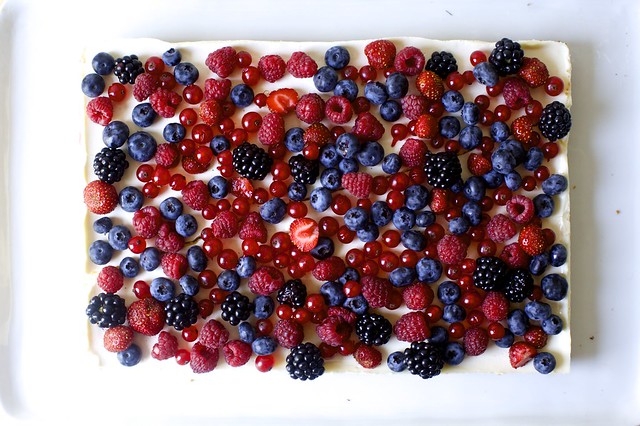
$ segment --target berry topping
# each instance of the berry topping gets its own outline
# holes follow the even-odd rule
[[[457,71],[458,69],[457,62],[455,58],[451,53],[444,51],[439,52],[437,51],[432,53],[431,57],[427,60],[426,69],[435,73],[442,78],[446,78],[449,74]]]
[[[291,349],[301,344],[304,338],[304,330],[302,326],[299,322],[292,319],[285,319],[283,320],[278,320],[274,328],[274,335],[279,345],[287,349]]]
[[[424,95],[427,100],[434,102],[440,101],[444,93],[444,85],[439,75],[432,71],[423,71],[416,77],[416,86],[421,94]]]
[[[207,185],[203,181],[197,180],[189,182],[181,192],[184,203],[191,208],[197,211],[203,210],[208,203],[209,203],[210,197],[209,191]]]
[[[441,152],[435,153],[427,152],[424,169],[427,176],[427,180],[429,184],[437,188],[442,188],[447,189],[451,187],[455,184],[460,181],[462,170],[460,161],[456,154],[451,152]]]
[[[149,98],[160,86],[160,82],[156,76],[152,74],[148,73],[143,73],[138,76],[135,81],[134,87],[132,92],[135,99],[139,102],[141,102]]]
[[[517,232],[516,227],[509,217],[503,214],[497,214],[491,218],[486,228],[487,235],[491,240],[497,243],[502,243],[512,238]]]
[[[475,326],[466,330],[463,341],[464,343],[465,354],[472,356],[476,356],[480,355],[486,351],[488,345],[489,337],[487,331],[483,328],[476,326]]]
[[[213,236],[220,239],[232,238],[238,233],[239,229],[239,225],[238,220],[235,214],[230,211],[226,210],[218,213],[211,223],[211,228]]]
[[[343,344],[349,337],[351,335],[352,329],[351,325],[342,318],[338,316],[327,316],[316,328],[316,332],[321,341],[328,345],[337,347]]]
[[[408,167],[424,167],[426,156],[428,149],[426,143],[419,139],[410,138],[405,141],[400,149],[399,154],[403,164]]]
[[[110,328],[124,324],[127,312],[124,299],[117,295],[113,294],[101,293],[91,299],[86,309],[86,313],[91,324],[95,324],[102,328]]]
[[[517,77],[512,77],[505,80],[502,92],[504,99],[506,105],[513,110],[522,108],[526,105],[531,102],[531,96],[528,85],[521,79]]]
[[[259,213],[255,212],[251,212],[243,221],[238,232],[239,237],[243,240],[254,239],[259,242],[264,243],[267,241],[267,230],[261,217]]]
[[[251,345],[240,340],[234,340],[227,342],[223,348],[223,354],[225,361],[229,366],[234,367],[238,367],[246,364],[250,360],[252,353]]]
[[[295,109],[297,118],[308,124],[312,124],[320,121],[324,118],[325,104],[324,100],[319,95],[314,93],[302,95],[296,105]]]

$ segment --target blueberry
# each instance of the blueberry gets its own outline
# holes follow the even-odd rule
[[[544,296],[548,299],[554,301],[558,301],[562,300],[567,296],[568,290],[568,284],[566,279],[562,276],[558,274],[550,274],[543,277],[541,281],[541,286]]]
[[[405,200],[405,206],[410,209],[414,211],[418,211],[423,209],[427,206],[429,194],[427,188],[421,185],[417,184],[413,184],[408,187],[404,192]]]
[[[187,254],[187,259],[189,266],[193,271],[197,272],[201,272],[206,269],[208,263],[208,259],[202,248],[196,245],[189,247]]]
[[[535,321],[542,321],[546,319],[551,315],[552,311],[550,305],[546,303],[537,301],[530,301],[525,305],[524,310],[525,313],[528,318]]]
[[[162,254],[157,248],[153,247],[148,247],[140,254],[140,263],[143,269],[147,271],[152,271],[158,268],[161,262]]]
[[[461,295],[461,291],[459,286],[455,283],[451,281],[444,281],[438,286],[437,295],[438,298],[443,304],[448,305],[456,303],[459,299]]]
[[[398,120],[402,114],[402,109],[401,105],[397,101],[391,100],[386,100],[380,107],[380,114],[382,119],[388,122],[394,122]]]
[[[94,73],[92,73],[85,76],[82,81],[81,85],[81,89],[84,94],[88,97],[93,98],[100,96],[104,92],[105,86],[105,82],[103,77]]]
[[[418,280],[424,283],[433,283],[439,280],[443,272],[443,268],[440,262],[434,259],[427,258],[423,258],[418,261],[416,265],[416,269]]]
[[[128,278],[132,278],[138,275],[140,268],[138,261],[131,257],[126,257],[121,260],[119,267],[124,277]]]
[[[375,81],[370,81],[365,84],[364,92],[365,98],[372,104],[377,105],[381,105],[388,100],[388,94],[385,85],[379,82]]]
[[[111,219],[108,217],[102,217],[98,219],[93,223],[93,228],[94,232],[101,234],[106,234],[109,232],[113,225]]]
[[[448,340],[448,330],[441,326],[432,326],[430,329],[431,335],[426,341],[430,343],[440,345],[445,344]]]
[[[240,257],[236,266],[236,271],[241,278],[249,278],[255,271],[257,267],[256,260],[251,256],[243,256]]]
[[[239,339],[244,342],[250,344],[255,340],[256,336],[256,332],[253,326],[249,323],[245,321],[246,322],[241,322],[238,326]]]
[[[387,361],[387,365],[390,370],[394,372],[403,372],[406,368],[405,360],[405,356],[403,352],[399,351],[396,351],[388,355]]]
[[[549,259],[547,253],[543,253],[532,257],[529,264],[529,269],[532,274],[537,276],[542,275],[545,271],[549,263]]]
[[[515,192],[516,191],[521,187],[522,183],[522,178],[518,172],[517,171],[513,171],[505,175],[504,182],[508,189]]]
[[[466,218],[462,217],[457,217],[450,220],[448,227],[451,234],[458,235],[462,235],[466,233],[469,229],[470,225]]]
[[[541,326],[544,332],[548,335],[555,335],[559,334],[562,330],[563,326],[563,322],[559,316],[552,314],[546,319],[542,321]]]
[[[171,299],[175,296],[175,287],[174,283],[170,280],[166,278],[162,277],[158,277],[153,279],[150,285],[150,291],[152,296],[156,299],[161,302],[165,302]]]
[[[411,230],[407,231],[403,231],[401,235],[401,242],[404,247],[410,250],[417,251],[421,251],[426,248],[427,242],[423,234],[417,231]]]
[[[244,108],[252,104],[254,98],[254,94],[253,89],[249,86],[245,84],[238,84],[232,88],[230,95],[230,99],[236,106],[240,108]]]
[[[199,76],[199,72],[196,66],[188,62],[181,62],[174,67],[174,73],[175,81],[179,84],[184,86],[188,86],[194,84],[198,80]]]
[[[92,66],[95,72],[100,75],[108,75],[112,73],[114,69],[115,65],[115,60],[111,54],[104,52],[99,52],[92,60]]]
[[[540,352],[534,356],[533,361],[533,365],[536,371],[542,374],[548,374],[554,370],[556,366],[556,359],[551,353],[547,352]]]
[[[404,97],[408,92],[409,87],[409,83],[407,77],[399,72],[394,72],[389,75],[386,79],[386,88],[389,98],[394,99],[399,99]]]
[[[487,86],[492,87],[499,83],[499,77],[498,72],[495,66],[489,62],[485,61],[480,63],[475,66],[473,70],[473,74],[476,80],[480,83]]]
[[[89,257],[92,262],[97,265],[104,265],[108,263],[111,259],[113,254],[113,250],[111,246],[106,241],[98,240],[92,243],[89,248]]]
[[[362,315],[367,311],[368,307],[368,303],[362,294],[351,298],[347,298],[343,304],[343,307],[349,309],[357,315]]]
[[[286,213],[286,203],[281,199],[276,197],[269,200],[264,204],[260,208],[260,214],[263,220],[271,224],[276,224],[282,221]]]
[[[529,326],[529,322],[527,317],[523,310],[517,309],[510,311],[507,317],[507,325],[510,331],[515,335],[519,336],[523,336],[527,330]]]
[[[454,113],[460,111],[463,107],[464,103],[464,99],[461,93],[457,91],[453,90],[449,90],[444,93],[441,100],[446,111],[450,113]]]
[[[395,227],[399,230],[404,231],[412,229],[415,225],[416,216],[414,212],[410,208],[402,207],[393,212],[392,221]]]
[[[139,127],[145,128],[151,126],[157,117],[157,113],[155,111],[152,107],[150,103],[147,102],[136,105],[133,109],[132,112],[132,121]]]
[[[499,145],[499,149],[504,149],[511,153],[516,160],[516,164],[520,164],[524,162],[527,154],[526,151],[520,142],[514,139],[508,139]]]
[[[200,288],[198,280],[194,277],[190,275],[183,275],[179,280],[179,284],[181,288],[184,293],[190,296],[194,296],[198,293]]]
[[[534,171],[543,164],[544,156],[543,151],[537,147],[531,147],[527,152],[526,157],[523,163],[524,168],[529,171]]]
[[[337,282],[343,285],[348,281],[360,281],[360,275],[358,271],[354,268],[352,267],[347,267],[344,272],[340,277]]]
[[[130,133],[129,128],[124,122],[120,121],[112,121],[103,129],[102,138],[105,145],[112,148],[119,148],[124,145],[128,138]]]
[[[182,124],[178,123],[168,123],[163,130],[163,137],[167,142],[172,143],[177,143],[183,140],[186,136],[186,128]]]
[[[356,235],[361,241],[365,243],[375,241],[379,236],[379,228],[375,224],[371,222],[367,222],[363,228],[356,231]]]
[[[340,157],[334,144],[324,145],[320,151],[319,160],[322,165],[327,168],[331,168],[336,167],[340,161]]]
[[[331,238],[325,237],[319,237],[318,241],[316,245],[310,252],[313,257],[320,260],[326,259],[333,255],[335,249],[334,244]]]
[[[304,132],[303,128],[298,127],[295,127],[288,129],[285,135],[285,145],[287,149],[291,152],[300,152],[304,147],[305,142],[303,138]]]
[[[514,334],[508,329],[505,329],[505,333],[503,337],[502,338],[495,341],[496,346],[500,347],[501,348],[508,348],[512,346],[514,342],[515,338]]]
[[[317,90],[322,93],[333,91],[337,84],[338,80],[338,75],[335,69],[328,66],[324,66],[319,68],[313,77],[313,82]]]
[[[288,188],[288,196],[291,201],[302,201],[306,198],[307,194],[307,189],[306,185],[298,182],[293,181]]]
[[[209,180],[208,185],[209,192],[212,198],[217,199],[221,199],[226,197],[228,193],[228,180],[221,176],[215,176]]]
[[[551,216],[555,208],[555,203],[553,199],[549,195],[543,194],[538,194],[533,200],[535,214],[541,218],[546,218]]]
[[[349,64],[350,59],[350,55],[347,49],[341,46],[333,46],[326,51],[324,58],[326,64],[332,68],[339,70],[345,67]]]
[[[147,132],[139,131],[131,135],[128,140],[128,155],[134,160],[138,162],[146,162],[151,160],[155,155],[157,148],[157,143],[153,137]]]
[[[565,246],[561,244],[554,244],[551,248],[549,252],[549,256],[550,264],[555,267],[559,267],[565,264],[567,259],[568,254],[567,250]]]
[[[331,191],[324,187],[315,188],[311,193],[309,200],[310,200],[310,204],[315,210],[319,212],[323,212],[327,210],[331,206],[332,198]]]
[[[439,131],[442,136],[449,139],[452,139],[457,136],[460,132],[460,127],[461,129],[460,123],[456,117],[450,116],[443,116],[439,121]]]
[[[492,153],[491,158],[492,165],[494,170],[501,174],[505,175],[511,172],[516,166],[516,159],[508,150],[504,149],[498,149]]]
[[[181,58],[181,53],[178,49],[172,48],[170,48],[162,54],[162,59],[164,63],[168,66],[175,66],[181,62],[182,56]]]
[[[266,319],[270,317],[273,313],[275,308],[275,303],[271,297],[262,295],[258,295],[254,300],[254,316],[258,319]]]
[[[491,138],[498,142],[502,142],[508,139],[510,132],[509,126],[504,122],[500,121],[496,121],[491,125],[490,130],[490,134]]]
[[[182,214],[183,210],[183,204],[178,198],[174,197],[169,197],[161,202],[159,206],[159,210],[164,219],[171,220],[175,220]]]
[[[370,167],[378,165],[382,160],[384,156],[384,149],[381,144],[375,141],[372,141],[365,143],[361,150],[357,154],[357,159],[360,164],[366,167]]]
[[[347,99],[352,102],[357,98],[358,92],[358,88],[357,83],[349,79],[339,80],[334,89],[334,95],[339,96],[345,97]]]
[[[435,222],[435,214],[431,211],[420,211],[416,216],[416,226],[420,227],[425,228],[429,226]]]
[[[543,181],[541,186],[544,193],[550,196],[554,196],[563,192],[568,188],[568,182],[566,177],[558,174],[554,174],[550,176],[550,177]]]
[[[382,165],[382,169],[384,173],[389,174],[393,174],[397,173],[400,169],[402,165],[402,161],[398,154],[392,153],[387,155],[383,158]]]
[[[127,250],[128,246],[128,243],[131,238],[131,232],[125,226],[121,225],[116,225],[109,231],[108,236],[109,245],[110,244],[114,250]]]
[[[255,340],[251,343],[253,351],[257,355],[262,356],[271,354],[275,351],[277,347],[277,343],[273,337],[269,336],[260,336],[255,338]]]
[[[187,214],[181,214],[176,220],[175,225],[175,229],[177,233],[183,237],[189,237],[195,234],[198,228],[198,223],[194,216]]]
[[[344,174],[353,172],[357,172],[359,168],[358,163],[355,159],[351,159],[343,158],[338,165],[338,169]]]
[[[482,177],[485,182],[486,183],[488,188],[493,189],[498,188],[504,181],[504,176],[500,173],[494,170],[491,170],[491,171],[487,173]]]
[[[371,207],[371,219],[373,223],[377,226],[381,227],[387,225],[392,219],[393,211],[385,201],[375,201]]]
[[[117,352],[117,358],[121,365],[128,367],[131,367],[136,365],[140,362],[141,358],[141,349],[137,344],[133,343],[128,346],[129,347],[122,351]]]
[[[469,201],[463,205],[461,212],[463,217],[467,219],[467,220],[471,226],[477,226],[480,224],[482,217],[482,210],[479,204],[473,201]]]
[[[210,143],[210,147],[213,153],[217,155],[225,151],[230,149],[231,145],[229,140],[224,136],[220,135],[216,135]]]
[[[482,139],[482,130],[478,127],[474,125],[469,125],[461,130],[459,134],[459,142],[462,148],[466,150],[471,150],[481,145]]]
[[[321,173],[320,180],[322,186],[332,191],[338,190],[341,186],[342,173],[338,169],[334,168],[327,168]]]
[[[412,284],[416,278],[416,273],[414,268],[406,267],[402,266],[394,269],[388,276],[389,280],[393,286],[398,287],[405,287]]]
[[[484,198],[486,191],[486,186],[485,182],[481,177],[475,176],[471,176],[466,181],[463,186],[463,191],[466,198],[471,201],[480,202]]]
[[[453,366],[458,365],[463,361],[465,356],[465,352],[464,348],[462,344],[458,342],[448,342],[445,347],[443,353],[444,361],[448,364]]]
[[[473,102],[466,102],[463,106],[461,113],[462,119],[467,125],[474,125],[478,123],[479,119],[480,111],[478,106]]]
[[[328,306],[341,306],[345,302],[346,298],[343,291],[343,285],[334,281],[324,282],[320,288],[320,294],[322,294],[324,298],[325,302]]]
[[[337,137],[336,144],[336,148],[339,154],[344,158],[354,158],[358,152],[360,148],[360,144],[357,138],[354,134],[350,133],[344,133]]]
[[[460,306],[456,304],[452,304],[443,306],[443,313],[442,318],[445,322],[450,323],[459,322],[463,321],[466,317],[466,313],[464,309]]]
[[[119,203],[124,211],[129,212],[135,212],[141,208],[144,201],[144,197],[141,191],[135,187],[129,186],[122,189],[119,194]]]

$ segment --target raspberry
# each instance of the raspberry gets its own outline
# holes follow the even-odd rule
[[[429,101],[423,96],[410,94],[401,99],[401,103],[403,114],[410,120],[415,120],[422,115],[427,113],[429,106]]]
[[[239,227],[238,220],[234,213],[228,210],[226,210],[218,213],[212,221],[211,224],[211,228],[213,236],[220,239],[225,239],[234,237],[238,233]]]
[[[160,87],[160,82],[155,75],[148,73],[142,73],[136,77],[135,83],[133,87],[133,95],[135,99],[139,102],[146,100],[152,94]]]
[[[513,368],[517,368],[521,367],[525,365],[537,354],[537,350],[534,346],[527,342],[515,342],[509,349],[509,359],[510,363]]]
[[[488,334],[486,330],[480,327],[476,326],[466,329],[463,341],[466,354],[472,356],[476,356],[480,355],[486,351],[488,345],[489,339]]]
[[[310,93],[302,96],[298,101],[295,108],[297,118],[308,124],[312,124],[320,121],[324,118],[325,102],[318,94]]]
[[[130,327],[137,332],[147,336],[152,336],[157,334],[161,331],[165,324],[165,312],[163,303],[151,297],[147,297],[133,302],[128,308],[127,319]]]
[[[367,301],[370,307],[375,308],[379,308],[384,307],[388,304],[393,287],[388,279],[367,275],[360,280],[362,295]]]
[[[86,107],[86,111],[87,115],[92,122],[105,126],[110,123],[113,117],[113,107],[111,99],[107,97],[102,96],[91,99],[88,103]]]
[[[397,71],[408,76],[414,76],[419,74],[425,67],[426,61],[423,53],[418,49],[412,46],[408,46],[400,50],[396,55],[394,62],[394,66]]]
[[[526,83],[521,79],[517,77],[511,77],[505,80],[502,92],[505,103],[510,109],[519,109],[531,102],[531,97],[530,90]]]
[[[486,229],[487,236],[493,241],[497,243],[502,243],[512,238],[517,232],[515,225],[505,214],[495,214],[487,224]]]
[[[338,316],[345,320],[349,325],[354,326],[357,319],[357,315],[352,311],[348,309],[341,306],[330,306],[327,311],[327,316]]]
[[[115,293],[121,289],[124,283],[124,277],[121,271],[118,267],[112,266],[104,266],[101,270],[98,275],[97,280],[97,284],[104,292],[109,293]]]
[[[183,169],[190,174],[198,174],[206,172],[210,163],[203,164],[196,160],[196,158],[192,156],[182,156],[181,160]]]
[[[537,349],[541,349],[546,345],[548,337],[541,327],[537,326],[531,326],[525,333],[523,337],[526,342],[532,345]]]
[[[224,111],[221,105],[218,101],[212,99],[203,101],[200,105],[200,111],[199,113],[200,117],[204,123],[210,126],[217,126],[225,118]]]
[[[198,342],[207,347],[214,349],[222,348],[229,340],[229,332],[221,322],[212,318],[205,323],[199,333]]]
[[[316,72],[318,68],[317,63],[310,56],[303,52],[297,51],[298,52],[293,52],[290,58],[286,64],[286,69],[290,74],[296,78],[308,78],[313,77]]]
[[[176,108],[182,100],[181,96],[174,92],[166,89],[157,89],[150,97],[150,102],[155,112],[163,118],[170,118],[174,116],[176,112]]]
[[[377,40],[371,42],[365,46],[364,52],[369,64],[376,69],[382,70],[393,66],[394,61],[396,54],[396,47],[390,40]]]
[[[518,241],[519,244],[525,252],[531,256],[535,256],[543,253],[547,245],[543,230],[539,226],[533,225],[526,225],[521,229]]]
[[[324,124],[320,123],[314,123],[310,126],[304,130],[303,136],[303,140],[306,145],[311,144],[315,144],[320,147],[324,146],[331,139],[331,134],[328,128]]]
[[[431,336],[429,327],[424,314],[418,310],[413,312],[410,312],[403,315],[397,320],[394,326],[394,331],[399,341],[412,342],[421,341]]]
[[[292,319],[277,320],[274,330],[274,335],[279,345],[287,349],[290,349],[302,343],[304,339],[304,329],[300,323]]]
[[[425,157],[428,151],[426,143],[421,140],[413,138],[409,138],[403,144],[398,153],[404,165],[408,167],[419,167],[423,168],[425,161]]]
[[[214,370],[217,365],[219,358],[219,353],[218,349],[211,349],[199,343],[195,343],[191,349],[190,360],[190,365],[193,372],[198,374],[210,372],[210,371]]]
[[[277,269],[271,266],[260,266],[249,279],[248,284],[249,289],[255,294],[267,296],[276,291],[283,286],[285,281],[282,273]]]
[[[285,125],[283,117],[276,113],[269,113],[262,119],[262,123],[258,131],[258,140],[265,145],[270,145],[282,142],[284,140],[285,132]]]
[[[350,121],[353,115],[353,109],[349,100],[344,97],[340,96],[333,96],[327,100],[325,107],[325,114],[328,119],[332,122],[336,124],[344,124]]]
[[[385,128],[375,116],[368,112],[358,114],[351,132],[363,140],[374,141],[381,139],[385,131]]]
[[[132,224],[135,230],[138,235],[146,239],[155,237],[162,224],[162,218],[158,209],[153,206],[146,206],[134,213]]]
[[[252,354],[252,350],[251,345],[240,340],[233,340],[226,343],[223,348],[223,353],[225,361],[229,366],[234,367],[238,367],[246,364],[250,359]]]
[[[342,318],[338,316],[327,316],[316,328],[316,332],[321,341],[331,346],[337,347],[343,344],[350,336],[352,332],[352,326]]]
[[[374,368],[380,365],[382,361],[382,355],[380,351],[374,347],[362,344],[360,344],[356,350],[353,355],[356,360],[361,366],[365,368],[370,369]]]
[[[504,247],[502,252],[499,257],[512,269],[523,268],[528,268],[530,261],[530,257],[522,248],[516,241]]]
[[[105,349],[110,352],[118,352],[123,351],[129,347],[133,341],[134,333],[130,327],[119,325],[106,330],[103,339],[103,344]]]
[[[177,233],[173,228],[173,224],[163,223],[158,231],[158,235],[155,242],[156,247],[162,251],[166,253],[174,253],[180,251],[184,246],[184,238]]]
[[[430,207],[432,211],[436,214],[442,213],[446,211],[448,207],[448,192],[444,189],[436,188],[431,191],[431,198]]]
[[[213,72],[216,73],[219,77],[224,78],[228,77],[233,71],[237,63],[237,55],[236,50],[232,47],[227,46],[219,49],[209,54],[204,64]]]
[[[506,203],[506,209],[509,216],[513,221],[519,224],[525,224],[531,221],[535,212],[534,205],[531,199],[523,195],[516,194]]]
[[[515,139],[521,142],[526,143],[531,143],[539,140],[539,136],[533,129],[533,119],[528,116],[522,116],[517,118],[512,122],[511,127],[511,131]]]
[[[243,221],[240,227],[238,235],[243,240],[247,239],[252,238],[261,243],[265,243],[267,240],[267,230],[261,217],[259,213],[255,212],[251,212]]]
[[[486,295],[481,307],[483,313],[489,321],[501,321],[506,319],[509,311],[509,302],[502,292],[490,291]]]
[[[373,177],[365,172],[351,172],[343,174],[341,181],[342,187],[354,196],[361,199],[368,198],[372,188]]]
[[[181,254],[177,253],[166,253],[161,260],[161,266],[164,274],[168,277],[174,279],[178,279],[182,277],[187,272],[188,264],[186,257]]]
[[[231,80],[224,78],[220,80],[212,78],[205,80],[204,97],[205,100],[213,100],[222,101],[226,99],[229,95],[231,90]]]
[[[444,93],[444,85],[441,77],[432,71],[421,71],[416,80],[416,86],[421,94],[424,95],[427,100],[434,102],[440,102]]]
[[[158,341],[154,344],[151,352],[151,356],[155,359],[159,360],[163,360],[168,359],[174,357],[178,350],[178,342],[177,338],[168,332],[162,330],[158,336]]]
[[[317,262],[312,272],[313,276],[319,281],[333,281],[338,279],[345,271],[346,267],[342,258],[336,256],[332,256],[328,258]]]
[[[460,236],[452,235],[446,235],[437,243],[437,251],[439,259],[445,264],[450,265],[454,265],[459,263],[466,257],[467,251],[467,245]]]
[[[522,66],[518,72],[518,75],[526,82],[529,87],[534,88],[544,85],[549,77],[549,73],[545,64],[537,58],[529,58],[525,57],[522,61]]]
[[[429,114],[423,114],[417,118],[414,128],[414,134],[419,137],[429,139],[436,137],[439,133],[439,129],[438,120],[433,116]]]
[[[434,296],[433,290],[427,285],[421,282],[417,282],[402,289],[402,297],[408,309],[415,310],[422,310],[432,303]]]
[[[83,192],[84,201],[89,211],[95,214],[103,215],[112,212],[116,207],[118,203],[118,195],[114,186],[100,180],[96,180],[88,183]]]
[[[206,207],[210,199],[210,194],[207,185],[203,181],[197,180],[189,182],[181,192],[184,203],[194,210],[199,211]]]
[[[482,176],[492,170],[491,160],[481,155],[482,154],[471,153],[467,159],[467,167],[471,174],[475,176]]]
[[[155,156],[156,163],[160,166],[167,168],[173,168],[178,164],[179,160],[180,153],[178,149],[175,144],[171,143],[163,143],[158,146]]]
[[[283,77],[285,73],[286,69],[286,64],[282,58],[278,55],[266,55],[261,57],[258,63],[258,68],[261,76],[268,82],[273,83]]]

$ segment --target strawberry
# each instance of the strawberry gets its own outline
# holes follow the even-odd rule
[[[441,101],[442,96],[444,93],[444,85],[442,80],[435,72],[427,70],[420,72],[416,79],[416,86],[421,94],[430,101],[437,102]]]
[[[342,258],[336,256],[332,256],[328,258],[317,262],[311,274],[319,281],[333,281],[338,279],[346,271],[346,267]]]
[[[343,174],[341,181],[343,188],[356,197],[362,199],[368,198],[369,195],[372,189],[372,185],[373,179],[371,175],[363,172],[352,172]]]
[[[525,115],[517,118],[512,122],[511,127],[511,131],[515,139],[521,142],[526,143],[530,143],[539,140],[539,136],[533,129],[533,119]]]
[[[130,327],[120,325],[120,326],[113,327],[106,330],[103,339],[103,344],[106,350],[110,352],[119,352],[128,348],[133,341],[134,333]]]
[[[239,227],[238,220],[234,213],[228,210],[225,210],[218,213],[211,223],[211,227],[214,237],[222,239],[232,238],[238,233]]]
[[[151,355],[154,359],[161,360],[169,359],[174,357],[178,350],[178,342],[177,338],[168,332],[164,331],[161,331],[158,336],[158,341],[154,344],[152,348]]]
[[[285,125],[283,117],[276,113],[270,113],[263,117],[262,122],[257,135],[260,142],[265,145],[271,145],[279,143],[284,140],[285,132]]]
[[[433,116],[429,114],[423,114],[417,119],[415,124],[414,131],[415,135],[421,138],[429,139],[433,138],[439,134],[439,129],[438,120]]]
[[[152,336],[157,334],[161,331],[165,324],[165,314],[164,305],[154,298],[148,297],[133,302],[129,307],[127,315],[127,319],[130,326],[134,331],[148,336]]]
[[[477,176],[481,176],[488,173],[492,170],[492,165],[491,160],[479,154],[475,153],[471,153],[467,160],[467,166],[472,175]]]
[[[534,88],[544,85],[549,77],[549,73],[545,64],[537,58],[529,58],[525,57],[522,61],[522,65],[517,74],[526,82],[529,87]]]
[[[362,344],[360,344],[357,348],[353,355],[356,360],[363,368],[370,369],[374,368],[380,365],[382,361],[382,355],[379,350],[374,347]]]
[[[293,221],[290,226],[290,236],[291,240],[296,247],[303,252],[309,252],[316,246],[319,238],[319,226],[315,220],[308,218],[298,218]]]
[[[380,70],[388,68],[393,66],[396,53],[396,47],[390,40],[377,40],[371,42],[365,46],[364,52],[370,65],[375,68]]]
[[[225,118],[223,109],[221,105],[218,101],[212,99],[203,101],[200,105],[200,117],[204,123],[210,126],[216,126]]]
[[[93,213],[103,215],[112,212],[116,207],[118,203],[118,195],[114,186],[105,182],[98,180],[88,183],[83,192],[84,202],[89,210]]]
[[[284,115],[295,109],[299,97],[297,91],[291,88],[283,88],[270,92],[267,98],[267,106],[271,112]]]
[[[426,143],[419,139],[409,138],[403,144],[398,153],[404,165],[411,167],[423,167],[425,162],[425,157],[428,151]]]
[[[203,164],[196,160],[195,156],[182,156],[181,160],[183,169],[190,174],[198,174],[206,172],[210,163]]]
[[[448,207],[448,192],[444,189],[436,188],[431,191],[431,198],[430,207],[432,211],[436,214],[442,213],[446,211]]]
[[[253,185],[249,179],[242,177],[232,177],[231,180],[231,188],[230,192],[236,197],[244,197],[248,199],[252,198],[254,191]]]
[[[548,336],[543,330],[540,326],[531,326],[525,333],[523,337],[526,342],[532,344],[536,349],[540,349],[545,346],[547,342]]]
[[[527,342],[515,342],[509,349],[509,359],[510,363],[513,368],[518,368],[523,366],[527,364],[537,353],[536,348],[531,344]]]
[[[518,242],[524,251],[531,256],[535,256],[543,253],[547,246],[543,230],[538,225],[530,224],[523,227],[518,238]]]
[[[303,137],[304,143],[307,144],[313,143],[320,147],[326,145],[329,141],[331,137],[331,134],[328,128],[324,124],[320,123],[314,123],[304,130]]]
[[[265,243],[267,240],[267,230],[261,217],[259,213],[255,212],[250,212],[247,216],[243,221],[240,227],[238,235],[243,240],[250,239],[254,239],[261,243]]]

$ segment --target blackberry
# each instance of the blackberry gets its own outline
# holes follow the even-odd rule
[[[136,77],[144,72],[144,67],[142,63],[136,55],[128,55],[121,58],[117,58],[115,62],[114,74],[122,84],[134,84]]]
[[[390,339],[392,331],[392,325],[388,319],[381,315],[373,313],[365,313],[357,318],[355,325],[355,332],[363,344],[378,346],[386,344]]]
[[[504,76],[517,73],[521,67],[524,53],[519,43],[506,38],[504,38],[497,42],[489,57],[489,62],[497,68],[499,75]]]
[[[411,343],[410,347],[404,350],[404,363],[411,374],[417,375],[424,379],[428,379],[433,377],[439,375],[444,365],[443,353],[441,347],[423,341]]]
[[[199,310],[199,305],[193,298],[185,293],[181,293],[167,302],[165,306],[166,320],[167,324],[174,327],[178,332],[196,323],[198,318]]]
[[[446,78],[449,74],[458,70],[457,61],[451,53],[445,51],[439,52],[432,52],[431,58],[427,61],[425,69],[434,72],[442,78]]]
[[[292,176],[295,182],[305,184],[314,184],[319,174],[319,161],[306,159],[301,153],[297,155],[293,156],[289,159],[289,164]]]
[[[253,306],[248,297],[236,291],[234,291],[226,296],[221,305],[221,318],[232,325],[236,326],[241,322],[248,319],[253,310]]]
[[[109,328],[124,324],[126,318],[127,312],[124,299],[115,294],[101,293],[91,299],[86,309],[86,313],[91,324],[96,324],[102,328]]]
[[[246,178],[257,180],[263,180],[269,172],[273,163],[273,161],[266,151],[256,145],[244,141],[242,144],[235,148],[232,153],[232,164],[237,173]]]
[[[561,102],[555,101],[546,106],[543,110],[538,126],[542,135],[550,141],[554,141],[562,138],[568,134],[571,128],[571,115],[568,109]]]
[[[521,302],[531,294],[534,282],[532,276],[528,270],[522,268],[516,269],[509,272],[505,280],[504,286],[502,291],[510,302]]]
[[[452,187],[455,184],[460,181],[461,177],[462,169],[459,159],[455,153],[451,152],[442,152],[434,153],[428,152],[426,155],[426,160],[424,170],[427,176],[428,183],[434,187],[447,189]]]
[[[102,181],[111,184],[120,181],[129,165],[128,161],[126,159],[126,154],[122,150],[117,148],[105,147],[100,152],[95,155],[93,165],[95,175]]]
[[[291,378],[304,381],[309,380],[313,380],[322,375],[325,371],[324,364],[324,360],[321,355],[319,348],[310,342],[306,342],[298,345],[291,349],[290,353],[286,358],[286,369]]]
[[[476,260],[476,267],[473,276],[473,281],[476,287],[486,291],[501,290],[508,272],[508,267],[500,258],[487,256],[485,257],[481,257]]]
[[[293,279],[295,280],[290,280],[285,283],[284,286],[279,289],[277,295],[277,300],[279,303],[288,305],[294,307],[300,307],[304,305],[306,300],[307,294],[307,290],[305,285],[298,279]]]

